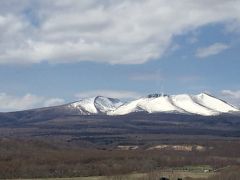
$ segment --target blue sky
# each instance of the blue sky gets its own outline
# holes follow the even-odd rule
[[[240,48],[240,4],[236,1],[221,2],[210,0],[207,5],[202,1],[184,0],[181,5],[178,1],[167,2],[154,0],[144,1],[111,1],[107,0],[101,1],[94,0],[88,1],[67,1],[63,0],[57,1],[22,1],[18,7],[13,6],[17,1],[2,0],[0,4],[0,53],[0,111],[9,111],[61,104],[77,100],[86,97],[100,95],[126,99],[139,97],[150,93],[163,91],[168,94],[178,94],[182,93],[197,94],[201,92],[209,92],[240,107],[240,86],[239,82],[240,72],[239,52]]]

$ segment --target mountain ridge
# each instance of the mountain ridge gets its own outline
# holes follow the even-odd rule
[[[224,101],[206,93],[201,93],[196,95],[182,94],[175,95],[153,94],[130,101],[123,103],[118,99],[99,96],[88,98],[83,99],[74,103],[70,103],[67,108],[77,109],[84,115],[95,114],[118,115],[124,115],[135,112],[144,111],[150,113],[159,113],[157,112],[174,113],[196,114],[200,115],[207,116],[217,115],[223,113],[239,112],[238,108]],[[101,102],[98,102],[100,98]],[[103,108],[102,110],[99,106]]]
[[[205,93],[201,93],[196,95],[186,94],[171,95],[161,94],[150,94],[146,96],[130,101],[124,102],[116,98],[112,98],[101,96],[97,96],[88,98],[84,98],[78,101],[57,106],[46,107],[34,109],[19,111],[15,111],[18,112],[38,111],[45,112],[51,114],[52,110],[55,114],[78,115],[106,115],[111,116],[126,115],[132,113],[143,112],[150,113],[168,113],[196,115],[209,116],[213,116],[223,114],[225,113],[232,114],[240,113],[240,109],[221,99],[215,97],[215,96]],[[13,112],[7,112],[10,113],[15,113]]]

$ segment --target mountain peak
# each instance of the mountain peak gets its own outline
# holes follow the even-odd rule
[[[146,97],[150,98],[154,98],[166,96],[169,96],[166,94],[160,93],[162,94],[156,93],[152,93],[154,94],[150,94]]]
[[[80,100],[69,105],[70,108],[78,109],[82,114],[92,114],[105,113],[108,111],[110,111],[115,109],[121,105],[122,105],[122,102],[118,99],[105,97],[103,96],[94,96],[96,97],[87,98],[83,98],[85,99]]]

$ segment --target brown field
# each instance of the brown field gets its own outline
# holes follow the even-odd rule
[[[3,114],[0,117],[0,179],[59,178],[96,179],[112,179],[121,180],[128,179],[151,180],[159,179],[160,176],[168,176],[200,179],[204,178],[221,180],[222,176],[226,179],[235,180],[238,175],[240,163],[240,123],[239,116],[222,116],[214,117],[188,116],[165,114],[134,114],[127,116],[116,117],[96,116],[72,116],[60,115],[58,110],[54,115],[52,112],[37,112],[28,111],[24,112]],[[221,169],[225,167],[232,167],[229,169]],[[216,168],[221,170],[215,172]],[[196,167],[205,167],[200,169]]]
[[[236,141],[229,141],[223,140],[201,143],[202,146],[206,147],[206,151],[199,151],[195,149],[191,151],[187,151],[180,149],[156,149],[150,150],[145,146],[141,148],[133,150],[129,150],[109,149],[81,148],[73,146],[66,146],[35,140],[7,139],[5,138],[0,140],[0,176],[2,179],[27,178],[49,178],[60,177],[64,178],[98,176],[113,177],[131,173],[144,173],[145,175],[137,178],[141,178],[146,179],[149,175],[162,176],[172,176],[203,178],[209,177],[209,175],[218,175],[213,170],[228,166],[240,165],[240,142]],[[190,168],[193,167],[199,167],[199,166],[204,168]],[[210,172],[203,172],[207,169]],[[186,147],[190,147],[189,143]],[[146,174],[150,172],[154,173]]]

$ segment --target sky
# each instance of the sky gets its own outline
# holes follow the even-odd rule
[[[198,94],[202,92],[207,92],[229,102],[234,105],[240,107],[240,85],[239,81],[240,73],[240,0],[234,0],[134,0],[30,0],[0,0],[0,111],[4,112],[57,105],[71,102],[87,97],[100,95],[128,100],[144,96],[151,93],[180,94],[184,93],[191,94]]]

